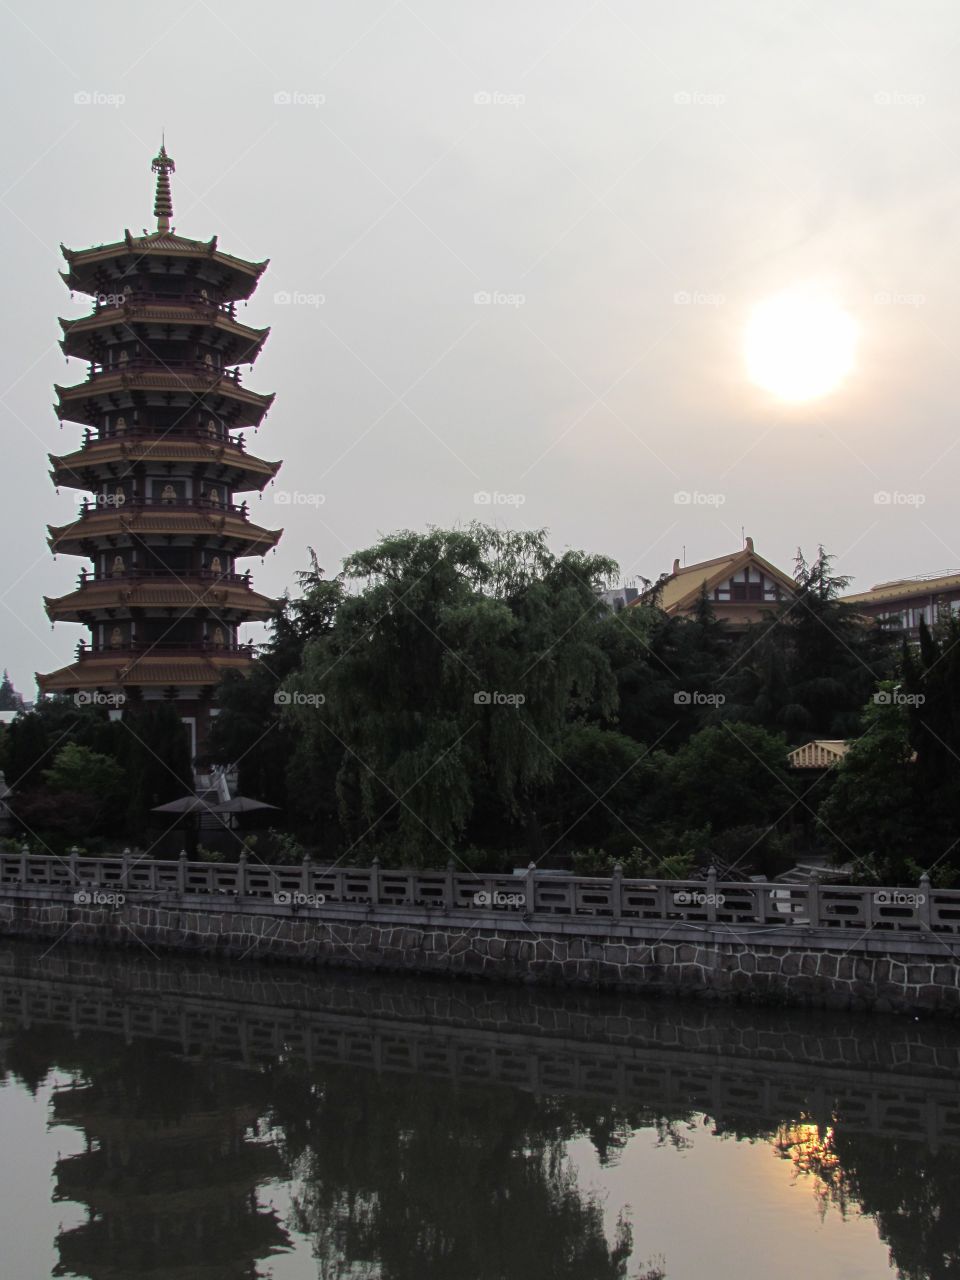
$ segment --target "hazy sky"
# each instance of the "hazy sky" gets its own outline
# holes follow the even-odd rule
[[[8,1],[0,9],[5,139],[0,208],[7,277],[3,323],[4,529],[0,661],[29,696],[34,674],[68,663],[84,629],[47,623],[40,597],[68,592],[83,561],[48,554],[45,524],[69,521],[79,495],[52,489],[45,455],[77,447],[81,429],[55,419],[51,383],[83,380],[85,365],[61,357],[57,319],[89,309],[61,284],[59,242],[78,248],[153,227],[151,159],[166,128],[177,230],[271,265],[243,318],[273,333],[246,385],[278,394],[255,451],[285,461],[275,488],[251,503],[255,520],[287,530],[276,554],[250,562],[258,589],[279,594],[313,545],[327,570],[386,530],[483,519],[550,530],[552,541],[616,556],[625,576],[658,576],[685,547],[688,563],[738,548],[742,525],[762,554],[788,569],[798,543],[810,554],[821,540],[861,590],[879,580],[960,566],[956,505],[960,149],[957,3],[575,0],[365,0],[311,4],[173,0],[164,5]],[[742,330],[755,303],[801,283],[835,295],[861,329],[856,371],[836,393],[798,406],[782,403],[746,378]],[[475,503],[475,493],[508,495],[513,501]],[[720,495],[684,505],[675,494]]]

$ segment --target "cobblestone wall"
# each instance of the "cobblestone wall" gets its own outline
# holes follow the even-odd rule
[[[629,925],[611,934],[609,923],[496,921],[462,922],[434,913],[354,911],[339,910],[336,918],[261,906],[244,911],[232,902],[126,903],[111,907],[78,906],[71,901],[22,893],[0,900],[0,935],[182,951],[236,958],[268,958],[354,968],[464,976],[546,985],[685,995],[838,1008],[955,1013],[960,1009],[960,972],[951,941],[932,934],[919,938],[886,933],[855,937],[824,929],[759,930]]]

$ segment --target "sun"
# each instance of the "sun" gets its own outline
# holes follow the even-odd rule
[[[766,299],[755,307],[748,322],[745,337],[745,355],[748,374],[751,380],[784,401],[801,402],[824,396],[838,389],[854,366],[858,333],[856,323],[832,297],[811,290],[793,289]]]

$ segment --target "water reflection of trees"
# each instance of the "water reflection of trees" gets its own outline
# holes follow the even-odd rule
[[[863,1131],[870,1121],[862,1106],[853,1114],[824,1087],[806,1114],[800,1092],[770,1090],[766,1103],[738,1105],[735,1090],[717,1090],[727,1107],[706,1118],[702,1072],[680,1073],[668,1088],[655,1072],[622,1103],[532,1092],[469,1078],[469,1054],[454,1077],[381,1072],[343,1062],[309,1065],[301,1055],[249,1055],[220,1046],[226,1060],[182,1055],[155,1041],[73,1029],[69,1000],[60,1025],[0,1023],[0,1069],[34,1092],[55,1072],[67,1082],[55,1092],[50,1120],[83,1134],[83,1151],[57,1159],[53,1172],[55,1198],[85,1206],[86,1221],[58,1232],[59,1273],[105,1280],[255,1280],[272,1253],[290,1246],[289,1232],[302,1232],[312,1244],[320,1280],[620,1280],[632,1270],[629,1222],[605,1234],[603,1207],[580,1183],[566,1153],[571,1139],[588,1137],[602,1164],[614,1165],[638,1128],[663,1145],[683,1150],[705,1132],[732,1141],[767,1142],[819,1196],[823,1213],[871,1214],[904,1280],[956,1280],[960,1275],[960,1149],[930,1150],[926,1129],[909,1142],[903,1135],[904,1107],[898,1132]],[[283,1223],[265,1203],[278,1183],[290,1187],[293,1208]],[[890,1115],[898,1115],[898,1093],[883,1097]],[[658,1240],[641,1240],[637,1257],[656,1250]],[[719,1076],[736,1068],[717,1058]],[[118,1010],[107,1001],[103,1020]]]
[[[274,1211],[262,1206],[263,1189],[281,1179],[292,1186],[294,1207],[285,1227],[310,1237],[321,1280],[539,1280],[623,1280],[633,1244],[629,1224],[621,1217],[610,1243],[605,1236],[602,1204],[580,1187],[565,1148],[571,1138],[591,1134],[603,1161],[615,1159],[638,1119],[612,1107],[471,1084],[458,1086],[419,1078],[363,1073],[344,1066],[264,1065],[254,1070],[181,1057],[150,1043],[42,1026],[16,1030],[4,1040],[0,1078],[15,1077],[34,1093],[54,1073],[64,1081],[53,1094],[51,1123],[72,1127],[84,1136],[83,1151],[56,1160],[53,1198],[85,1206],[86,1221],[57,1232],[58,1274],[100,1279],[255,1280],[262,1260],[290,1243]]]
[[[955,1280],[960,1274],[960,1221],[956,1205],[960,1204],[960,1161],[956,1147],[936,1151],[920,1140],[845,1132],[841,1115],[830,1126],[800,1123],[779,1126],[773,1146],[778,1155],[791,1162],[798,1174],[810,1176],[824,1213],[829,1206],[844,1215],[855,1213],[873,1216],[901,1280]]]
[[[611,1245],[605,1237],[601,1204],[581,1190],[566,1153],[566,1143],[598,1123],[604,1135],[627,1136],[628,1120],[607,1106],[586,1107],[502,1089],[473,1086],[443,1087],[423,1078],[362,1076],[341,1066],[324,1071],[322,1087],[297,1096],[307,1081],[286,1078],[272,1117],[285,1135],[284,1151],[296,1174],[295,1227],[315,1240],[322,1278],[370,1273],[394,1280],[508,1280],[546,1276],[575,1280],[614,1280],[626,1276],[632,1241],[628,1224],[621,1218]]]

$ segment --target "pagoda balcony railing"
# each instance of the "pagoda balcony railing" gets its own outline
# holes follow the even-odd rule
[[[84,500],[79,509],[78,518],[82,519],[105,511],[133,509],[138,511],[146,509],[161,509],[169,511],[198,511],[234,515],[244,520],[249,520],[249,509],[245,502],[239,505],[213,501],[205,498],[195,499],[165,499],[154,497],[127,497],[123,494],[115,495],[101,495],[99,501]]]
[[[201,360],[187,360],[167,359],[155,357],[135,357],[122,362],[103,364],[95,362],[89,364],[87,382],[92,383],[100,378],[135,373],[173,374],[204,378],[217,382],[226,381],[238,386],[242,385],[239,368],[219,368]]]
[[[95,443],[111,440],[126,440],[136,442],[150,441],[160,443],[166,440],[175,442],[208,443],[245,452],[245,439],[242,434],[232,437],[227,434],[224,427],[224,434],[214,433],[201,429],[193,428],[185,430],[179,427],[172,427],[168,429],[148,430],[140,427],[128,427],[117,429],[113,427],[96,431],[88,427],[84,432],[83,443],[85,447]]]
[[[79,588],[93,584],[111,582],[162,581],[174,585],[192,582],[198,580],[211,583],[233,585],[252,588],[252,575],[249,571],[243,574],[218,572],[208,569],[187,569],[183,570],[143,569],[132,568],[123,572],[87,570],[80,570],[77,583]]]
[[[138,656],[156,654],[166,657],[174,656],[227,655],[233,657],[255,658],[259,646],[249,643],[229,643],[217,644],[211,641],[182,642],[176,641],[147,641],[125,640],[120,644],[81,642],[76,646],[76,658],[81,661],[95,656],[112,655],[119,657],[130,655]]]
[[[111,291],[105,290],[94,296],[93,315],[105,310],[115,309],[119,306],[156,305],[175,307],[187,307],[212,313],[218,312],[234,320],[236,316],[236,306],[234,302],[221,303],[197,293],[170,294],[146,291]]]

